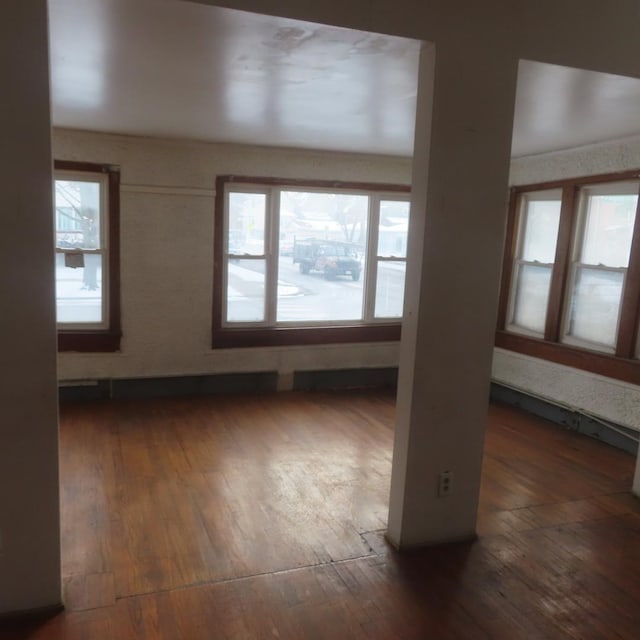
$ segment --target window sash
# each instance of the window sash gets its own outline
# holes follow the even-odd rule
[[[577,219],[574,238],[569,283],[565,293],[562,335],[562,342],[573,345],[614,354],[617,346],[626,276],[629,260],[623,265],[611,265],[584,261],[587,244],[590,240],[588,236],[590,216],[595,214],[591,207],[593,198],[603,196],[636,196],[636,210],[638,205],[637,197],[640,187],[639,181],[620,181],[610,183],[582,186],[577,204]],[[595,297],[595,308],[586,309],[582,306],[580,318],[575,315],[576,305],[583,301],[576,297],[581,294],[578,289],[581,276],[589,273],[620,274],[620,290],[615,303],[616,309],[613,331],[604,329],[607,323],[602,325],[603,334],[599,337],[594,335],[590,337],[575,335],[574,328],[576,324],[586,329],[590,322],[588,314],[602,312],[601,298]],[[615,301],[609,300],[609,307]],[[612,338],[607,338],[612,332]]]
[[[520,194],[516,206],[517,215],[516,248],[512,264],[510,266],[512,273],[511,285],[509,291],[507,314],[507,330],[536,337],[544,337],[549,306],[549,301],[559,230],[559,216],[553,241],[554,251],[554,262],[544,262],[534,259],[524,259],[525,249],[529,240],[528,235],[531,204],[541,202],[558,202],[561,210],[562,194],[562,189],[542,189],[534,191],[527,191]],[[517,322],[516,315],[520,306],[522,291],[520,290],[522,274],[526,271],[528,267],[548,268],[551,273],[546,292],[542,293],[545,303],[544,320],[539,330],[533,327]]]
[[[571,285],[568,289],[565,311],[563,338],[564,343],[611,353],[615,352],[620,316],[623,290],[626,272],[626,268],[605,267],[582,263],[574,263],[571,278]],[[586,273],[597,274],[620,274],[620,290],[615,302],[616,306],[614,325],[611,340],[603,339],[607,336],[602,335],[602,339],[585,337],[577,334],[572,328],[576,323],[583,326],[589,324],[589,317],[583,313],[579,318],[574,315],[575,306],[580,300],[576,300],[578,285],[581,276]],[[597,311],[591,307],[590,312]]]
[[[83,256],[83,261],[86,265],[85,257],[94,255],[101,257],[100,310],[100,321],[68,321],[57,321],[58,330],[70,332],[86,330],[97,331],[108,329],[110,324],[110,263],[109,246],[110,242],[109,225],[109,176],[103,172],[82,171],[63,169],[54,169],[54,183],[60,181],[99,184],[99,240],[97,248],[67,248],[58,246],[57,235],[58,230],[56,224],[56,239],[55,254],[65,256],[74,254]],[[56,304],[58,304],[58,282],[56,277]],[[58,209],[54,202],[54,217]]]
[[[404,243],[404,250],[397,255],[386,252],[380,253],[380,232],[382,209],[383,203],[407,203],[409,199],[391,196],[387,194],[372,194],[371,199],[371,205],[369,242],[368,273],[368,285],[366,289],[365,319],[366,323],[381,323],[402,319],[404,303],[404,289],[406,274],[408,227]],[[377,314],[376,310],[381,304],[379,298],[383,294],[378,290],[380,283],[379,275],[381,272],[380,265],[386,263],[401,263],[406,265],[402,279],[403,283],[400,307],[400,315]]]
[[[515,261],[512,292],[510,297],[509,320],[508,330],[515,332],[538,337],[544,336],[545,330],[551,284],[551,281],[554,263],[546,263],[535,261],[528,261],[519,259]],[[544,269],[549,271],[549,280],[546,286],[546,290],[543,294],[544,298],[544,309],[542,325],[539,330],[533,327],[529,326],[517,321],[516,317],[520,304],[520,297],[522,293],[519,285],[521,284],[520,277],[527,267]]]

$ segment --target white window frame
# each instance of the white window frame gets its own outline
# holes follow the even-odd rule
[[[401,201],[410,202],[410,196],[393,192],[335,187],[319,187],[302,183],[296,185],[227,182],[224,187],[223,253],[222,276],[223,287],[221,313],[221,329],[264,328],[307,328],[394,324],[402,322],[402,316],[375,317],[375,301],[378,263],[382,261],[406,262],[406,254],[402,257],[377,256],[380,210],[380,202],[385,201]],[[284,191],[293,191],[368,196],[366,263],[362,273],[363,289],[363,314],[358,320],[310,321],[277,321],[277,289],[280,228],[280,194]],[[229,261],[234,259],[253,259],[265,261],[265,308],[264,321],[227,322],[227,294]],[[229,193],[256,193],[265,195],[265,233],[263,254],[234,254],[229,252]]]
[[[518,324],[514,322],[515,306],[517,296],[520,271],[525,266],[544,267],[550,269],[550,286],[555,262],[545,263],[535,260],[526,260],[522,258],[527,220],[529,213],[529,205],[530,201],[556,200],[553,196],[558,195],[557,199],[562,204],[562,190],[556,188],[526,192],[521,195],[519,202],[517,238],[516,250],[512,268],[512,276],[507,315],[507,330],[516,333],[532,337],[543,338],[545,331],[545,326],[539,332]],[[556,249],[558,232],[557,228],[556,233]],[[547,297],[547,305],[550,298]]]
[[[602,264],[597,265],[581,262],[581,255],[583,251],[586,230],[587,214],[589,198],[594,195],[638,195],[640,190],[640,181],[624,181],[585,186],[581,188],[578,201],[578,219],[572,244],[571,253],[571,262],[568,281],[563,302],[564,311],[562,321],[561,342],[568,345],[590,349],[614,355],[619,330],[626,277],[628,267],[615,267]],[[568,331],[571,320],[572,298],[577,277],[580,270],[588,270],[623,274],[616,326],[613,346],[602,342],[592,341],[570,335]]]
[[[403,256],[383,256],[378,254],[381,203],[394,201],[399,202],[411,202],[409,197],[400,197],[396,194],[390,194],[382,192],[370,194],[370,208],[368,234],[367,261],[367,267],[365,276],[369,277],[372,286],[365,287],[365,322],[371,323],[388,322],[394,320],[401,321],[403,316],[375,316],[375,307],[377,292],[377,281],[378,267],[381,262],[401,262],[405,264],[405,285],[406,281],[407,246]]]
[[[56,255],[76,254],[101,256],[102,271],[101,290],[101,322],[57,322],[57,329],[64,331],[101,330],[109,329],[110,310],[109,305],[109,293],[110,287],[109,276],[110,270],[109,257],[109,175],[103,172],[78,171],[63,169],[57,169],[53,171],[54,185],[54,221],[56,216],[55,197],[55,181],[63,181],[98,183],[100,192],[99,200],[100,206],[99,218],[100,222],[100,246],[96,249],[75,248],[71,249],[58,247],[57,242],[57,233],[55,241],[55,251]]]

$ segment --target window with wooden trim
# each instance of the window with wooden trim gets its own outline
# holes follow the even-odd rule
[[[56,311],[59,351],[114,351],[119,349],[120,339],[119,288],[119,171],[113,167],[87,163],[55,161],[54,166],[55,275],[56,293]]]
[[[390,340],[399,340],[403,303],[409,214],[409,187],[394,185],[225,177],[218,177],[216,194],[213,331],[213,347],[254,346]]]
[[[640,319],[640,217],[639,213],[640,171],[635,171],[512,188],[496,344],[498,346],[640,384],[640,342],[638,338]]]

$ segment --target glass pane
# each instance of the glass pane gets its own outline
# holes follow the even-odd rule
[[[616,267],[628,267],[637,200],[637,195],[617,195],[591,195],[588,199],[582,255],[580,261],[589,264]]]
[[[380,202],[380,214],[377,255],[383,257],[406,257],[410,203],[402,201],[383,201]]]
[[[553,263],[555,259],[556,246],[561,206],[561,199],[545,200],[527,200],[526,211],[524,223],[521,258],[526,261],[537,261],[543,263]]]
[[[78,254],[83,257],[75,260],[83,260],[85,267],[72,268],[65,265],[65,254],[57,252],[55,265],[56,285],[56,310],[58,323],[100,323],[104,321],[103,314],[102,291],[102,256],[95,254]]]
[[[406,263],[398,261],[378,261],[377,270],[377,277],[375,297],[375,309],[374,314],[376,318],[397,318],[402,317],[403,309],[404,292]]]
[[[363,279],[361,275],[364,269],[364,254],[353,244],[333,240],[296,240],[293,249],[293,256],[280,254],[278,262],[277,322],[304,322],[357,320],[363,317]]]
[[[227,311],[226,318],[227,322],[262,322],[265,318],[265,260],[259,259],[230,259],[227,264]]]
[[[548,266],[526,265],[520,265],[518,271],[513,312],[513,324],[538,333],[544,334],[552,268]]]
[[[619,272],[614,272],[588,268],[581,268],[577,271],[571,303],[567,335],[572,337],[613,347],[616,339],[619,311],[624,274]]]
[[[227,253],[234,255],[265,255],[266,194],[231,192],[229,196],[229,207]]]
[[[363,285],[361,276],[365,267],[369,199],[366,195],[289,191],[282,191],[280,203],[280,241],[278,267],[277,322],[322,322],[358,320],[363,318]]]
[[[355,246],[363,253],[366,247],[369,196],[355,194],[282,191],[280,202],[280,249],[290,252],[295,240],[304,240],[308,239],[325,240],[347,243]]]
[[[100,226],[100,183],[75,180],[55,180],[55,208],[56,246],[65,249],[79,248],[84,249],[97,249],[101,247]]]

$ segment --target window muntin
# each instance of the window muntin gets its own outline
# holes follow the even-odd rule
[[[562,199],[562,190],[523,193],[520,198],[520,217],[518,247],[513,269],[514,274],[511,294],[509,327],[510,331],[541,336],[544,335],[552,273],[554,265]]]
[[[108,276],[109,267],[107,218],[108,204],[108,182],[106,174],[63,171],[56,171],[54,179],[56,252],[56,313],[59,327],[66,329],[106,329],[109,323],[108,297],[105,293],[109,287]]]
[[[630,256],[640,183],[636,182],[622,182],[583,188],[579,199],[579,214],[569,291],[565,306],[566,311],[563,341],[569,344],[582,345],[592,349],[615,352],[624,283]]]
[[[408,223],[408,196],[395,194],[382,198],[380,193],[364,188],[341,188],[336,182],[324,187],[255,182],[233,179],[218,182],[223,194],[218,206],[225,213],[221,228],[222,240],[217,246],[222,246],[220,307],[216,307],[216,296],[214,290],[214,313],[220,313],[219,325],[214,319],[214,345],[217,331],[243,331],[242,337],[251,336],[245,330],[278,329],[276,343],[295,343],[281,331],[291,331],[291,336],[300,335],[300,328],[330,330],[346,329],[336,336],[337,341],[346,341],[356,326],[397,323],[401,315],[403,291],[389,295],[389,284],[394,282],[404,289],[404,263],[406,259],[406,227]],[[389,215],[395,211],[393,251],[384,249],[379,257],[376,250],[382,237],[388,242]],[[264,228],[254,220],[250,231],[247,222],[249,195],[255,210],[264,213]],[[376,339],[371,332],[364,332],[361,339]],[[388,262],[379,273],[376,267],[380,260]],[[381,225],[381,205],[388,210]],[[392,270],[396,271],[393,278],[387,273]],[[272,345],[271,338],[262,342]]]

